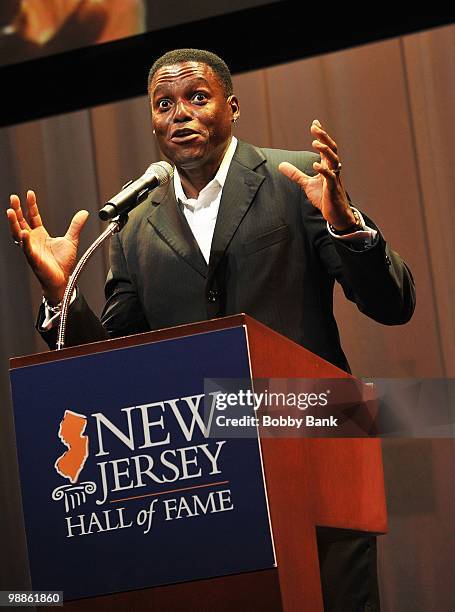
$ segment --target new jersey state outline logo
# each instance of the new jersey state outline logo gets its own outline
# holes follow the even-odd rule
[[[87,417],[70,410],[66,410],[58,430],[58,436],[67,449],[55,462],[54,467],[59,475],[69,480],[73,484],[77,483],[80,474],[89,455],[89,438],[84,433],[87,423]]]

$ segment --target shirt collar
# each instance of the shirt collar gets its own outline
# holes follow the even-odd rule
[[[236,148],[238,142],[236,138],[233,136],[227,148],[219,168],[215,176],[200,192],[199,197],[209,191],[216,190],[217,194],[224,186],[227,176]],[[185,195],[177,169],[175,168],[173,176],[175,194],[178,201],[185,205],[188,205],[194,209],[194,204],[199,199],[189,199]]]

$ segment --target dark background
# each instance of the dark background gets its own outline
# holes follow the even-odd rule
[[[368,9],[368,14],[349,13],[332,10],[321,13],[317,6],[308,14],[303,3],[284,0],[266,3],[262,0],[225,0],[211,3],[201,0],[186,3],[178,1],[155,2],[149,2],[147,18],[149,26],[159,29],[117,41],[101,44],[7,66],[0,67],[0,79],[2,94],[0,126],[12,124],[137,96],[145,91],[149,67],[158,56],[170,49],[181,47],[205,48],[214,51],[226,60],[234,74],[375,41],[442,25],[455,21],[455,16],[400,16],[383,11]],[[234,10],[249,5],[248,9]],[[171,20],[178,25],[170,26]]]

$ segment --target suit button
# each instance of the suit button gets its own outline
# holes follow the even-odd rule
[[[389,257],[388,256],[387,254],[385,257],[385,261],[388,266],[391,266],[391,262],[392,263]]]
[[[209,303],[214,303],[218,300],[219,296],[219,291],[215,290],[210,290],[207,295],[207,299]]]

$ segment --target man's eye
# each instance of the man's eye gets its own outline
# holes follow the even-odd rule
[[[158,102],[158,108],[161,110],[165,110],[169,109],[170,105],[170,101],[166,99],[163,99]]]
[[[197,102],[203,102],[207,100],[207,95],[201,92],[197,92],[193,97],[193,100]]]

